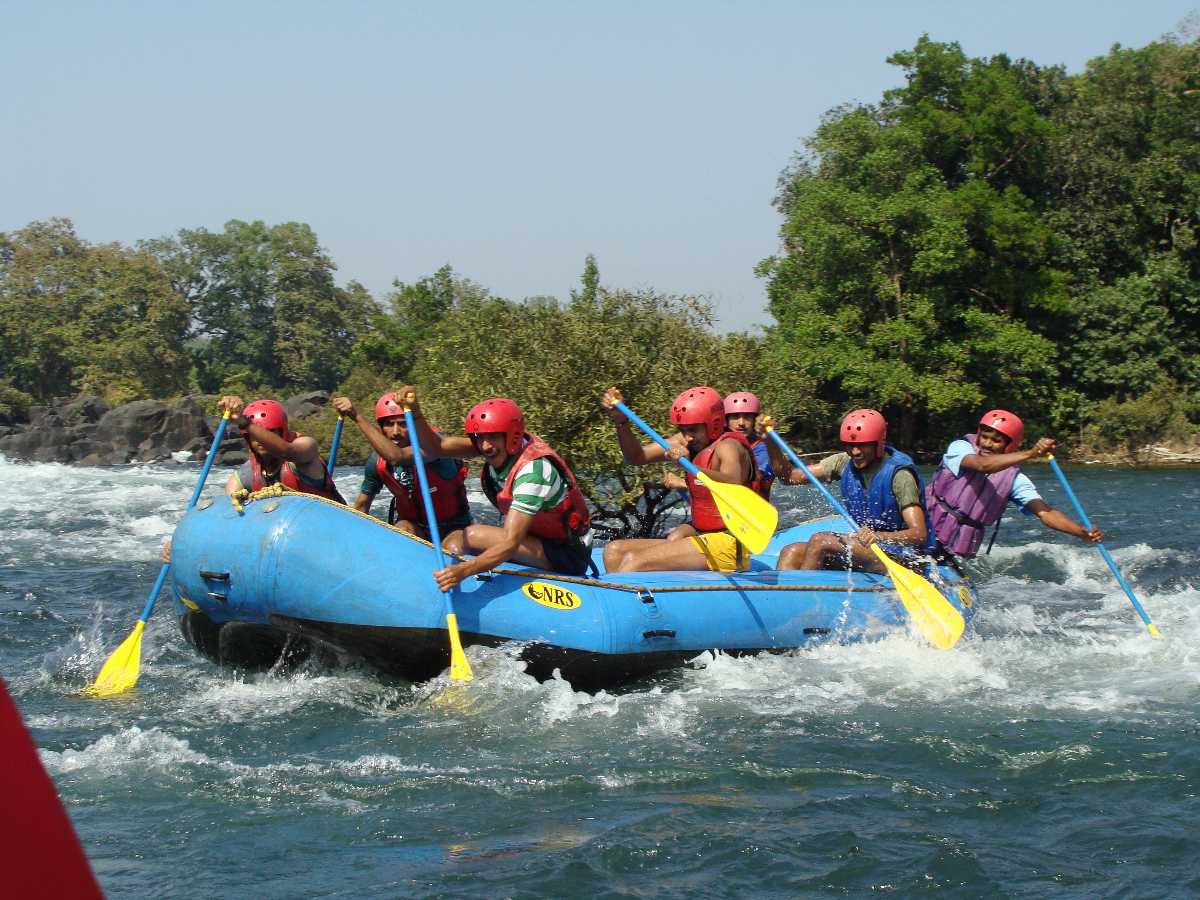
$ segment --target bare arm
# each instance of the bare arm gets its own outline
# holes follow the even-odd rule
[[[919,505],[914,504],[904,507],[901,511],[901,516],[906,527],[902,530],[889,532],[875,531],[868,527],[861,528],[855,535],[855,540],[867,547],[876,540],[908,546],[923,546],[928,536],[923,508]]]
[[[742,445],[730,440],[719,443],[712,458],[714,465],[698,469],[711,480],[733,484],[745,484],[749,478],[752,466],[752,461],[749,453]]]
[[[963,457],[959,467],[987,474],[991,474],[1047,454],[1053,451],[1058,446],[1053,438],[1042,438],[1030,449],[1011,453],[982,455],[973,453]]]
[[[254,424],[249,424],[247,431],[248,435],[263,446],[274,457],[293,462],[300,466],[310,463],[319,458],[319,447],[312,437],[301,436],[292,441],[288,441],[273,432]]]
[[[411,386],[405,386],[396,392],[397,397],[402,403],[407,403],[411,411],[417,439],[421,448],[422,456],[429,460],[448,458],[464,459],[477,457],[481,455],[469,438],[458,436],[448,436],[435,433],[429,426],[420,407],[415,389]]]
[[[1090,531],[1041,499],[1029,501],[1026,508],[1040,519],[1043,525],[1087,542],[1098,542],[1103,540],[1104,534],[1098,529],[1093,527]]]
[[[392,465],[410,465],[415,458],[411,447],[399,447],[385,436],[376,423],[363,417],[359,412],[355,411],[353,417],[354,424],[359,428],[368,441],[374,451]]]
[[[667,457],[667,453],[659,444],[652,442],[644,443],[635,435],[627,417],[614,406],[618,402],[623,402],[623,396],[617,387],[609,387],[601,397],[601,405],[608,414],[616,427],[617,436],[624,460],[629,465],[639,466],[664,461]]]
[[[510,559],[520,546],[528,534],[533,522],[533,516],[510,509],[503,522],[503,539],[485,550],[477,556],[449,566],[434,573],[435,578],[443,591],[449,590],[468,577],[490,570]]]

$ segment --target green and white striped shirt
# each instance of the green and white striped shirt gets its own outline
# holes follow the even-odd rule
[[[518,472],[513,484],[513,501],[510,508],[532,516],[541,511],[554,508],[563,500],[567,491],[567,483],[550,461],[544,457],[525,464]],[[499,472],[492,469],[491,474],[495,484],[504,485],[508,472],[515,462],[515,458]]]

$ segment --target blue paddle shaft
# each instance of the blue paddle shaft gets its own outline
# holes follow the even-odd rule
[[[332,477],[335,468],[338,449],[344,425],[344,420],[340,415],[335,426],[334,433],[332,438],[327,466],[328,473]]]
[[[228,415],[223,415],[220,420],[212,443],[209,449],[198,480],[187,506],[188,511],[194,507],[198,501],[200,495],[214,461],[216,453],[221,442],[228,420]]]
[[[1131,587],[1122,575],[1110,553],[1102,542],[1098,542],[1096,545],[1113,574],[1144,623],[1149,627],[1152,623],[1150,618],[1133,592]],[[1048,461],[1085,528],[1092,531],[1093,527],[1087,515],[1068,482],[1062,470],[1054,458],[1050,456]]]
[[[209,449],[196,485],[187,505],[187,510],[194,508],[198,500],[214,461],[217,450],[222,440],[229,416],[226,414],[221,417],[212,443]],[[162,566],[139,619],[143,622],[148,621],[171,566],[171,562],[166,562]]]
[[[796,467],[800,468],[810,483],[818,489],[824,497],[854,530],[859,527],[850,516],[848,512],[821,481],[815,477],[811,471],[793,450],[780,436],[773,428],[767,432],[770,437]]]
[[[445,568],[445,560],[441,544],[439,528],[429,487],[424,458],[421,453],[418,436],[411,409],[406,408],[404,414],[410,442],[414,457],[414,465],[417,475],[428,525],[429,534],[434,550],[438,569]]]
[[[668,452],[673,449],[669,443],[625,404],[618,400],[613,405],[642,431]],[[681,458],[674,460],[695,477],[702,474],[692,461],[686,458]]]

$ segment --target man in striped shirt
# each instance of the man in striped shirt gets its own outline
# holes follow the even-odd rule
[[[585,574],[591,564],[590,551],[581,538],[590,529],[590,511],[571,471],[558,454],[534,434],[526,432],[522,409],[507,398],[492,398],[475,405],[465,419],[466,438],[433,433],[422,415],[411,386],[398,393],[409,398],[422,454],[432,459],[482,456],[481,488],[503,517],[501,526],[474,524],[447,535],[442,546],[452,554],[478,554],[473,558],[446,567],[434,573],[440,588],[447,591],[467,577],[487,571],[509,560],[542,569],[573,575]]]

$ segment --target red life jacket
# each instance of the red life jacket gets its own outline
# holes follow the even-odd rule
[[[546,458],[567,482],[567,490],[561,502],[551,509],[539,512],[533,518],[530,532],[541,539],[562,540],[583,536],[590,528],[590,514],[583,494],[578,487],[573,473],[551,447],[534,434],[526,433],[524,445],[517,459],[512,465],[502,488],[497,487],[489,465],[484,465],[481,475],[481,485],[485,494],[503,516],[507,514],[513,499],[513,483],[518,472],[530,461]]]
[[[270,483],[281,483],[286,487],[295,491],[317,495],[343,503],[345,503],[329,474],[325,459],[320,459],[324,475],[324,483],[319,489],[297,475],[293,463],[284,460],[275,478],[271,479]],[[257,455],[251,451],[249,457],[252,473],[252,482],[250,488],[252,492],[258,491],[269,484],[264,477],[262,467]]]
[[[693,475],[688,471],[686,478],[691,500],[692,524],[698,532],[712,532],[725,530],[726,526],[721,516],[711,492],[708,488],[698,483]],[[699,453],[693,461],[698,468],[707,468],[719,443],[724,440],[734,440],[745,448],[750,457],[751,469],[749,479],[745,484],[754,490],[757,482],[757,471],[754,465],[751,444],[743,434],[727,430]]]
[[[455,477],[449,479],[441,477],[433,467],[426,465],[426,473],[435,515],[439,524],[461,517],[469,508],[465,484],[469,467],[459,459]],[[394,476],[388,463],[383,457],[377,455],[376,473],[395,498],[394,506],[396,521],[416,522],[428,526],[424,505],[419,496],[414,494],[416,475],[411,466],[405,468],[409,470],[410,486],[405,486]]]

